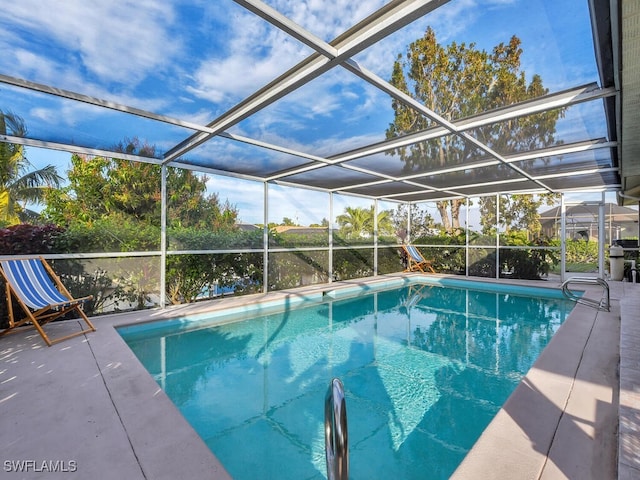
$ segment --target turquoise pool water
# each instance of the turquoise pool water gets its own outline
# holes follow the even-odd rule
[[[548,298],[522,296],[522,289],[488,291],[420,284],[350,297],[327,291],[325,301],[216,326],[199,317],[195,322],[183,319],[122,328],[120,333],[136,355],[235,479],[326,479],[323,422],[325,393],[331,379],[338,376],[345,385],[349,428],[350,478],[444,479],[449,477],[552,337],[574,305],[555,292]]]

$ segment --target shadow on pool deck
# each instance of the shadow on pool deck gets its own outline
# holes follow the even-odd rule
[[[212,308],[221,309],[274,298],[290,298],[300,290],[228,299],[173,308],[93,318],[99,331],[49,347],[31,330],[0,338],[0,405],[3,411],[0,438],[3,478],[69,478],[73,469],[77,478],[116,479],[228,479],[227,473],[112,327],[200,312]],[[494,479],[544,478],[615,479],[640,478],[640,375],[640,285],[611,281],[612,312],[600,312],[579,304],[455,473],[453,478]],[[81,328],[76,321],[50,325],[60,333]],[[557,282],[544,282],[550,287],[558,287]],[[620,433],[618,442],[618,414],[620,410]],[[622,390],[618,386],[618,365]],[[310,288],[321,292],[322,285]]]
[[[620,317],[618,300],[614,300],[611,312],[600,312],[583,305],[577,305],[518,387],[486,430],[459,468],[453,478],[490,478],[494,479],[523,478],[616,479],[617,463],[617,425],[619,397],[618,378]],[[621,292],[612,282],[612,300]]]

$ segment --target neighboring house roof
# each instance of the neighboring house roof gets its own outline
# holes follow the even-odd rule
[[[638,223],[638,210],[625,207],[612,203],[607,203],[605,206],[605,218],[609,221],[620,223],[634,222]],[[599,210],[599,206],[590,204],[582,204],[580,205],[571,205],[566,207],[566,216],[574,219],[579,219],[586,222],[597,221]],[[561,216],[561,207],[557,206],[540,214],[540,221],[543,226],[551,224],[560,220]]]
[[[282,225],[274,227],[274,230],[278,233],[284,233],[307,234],[313,234],[327,232],[329,228],[325,227],[319,227],[297,226],[287,226]]]
[[[581,204],[579,205],[571,205],[566,207],[566,224],[567,234],[574,238],[587,240],[591,237],[597,236],[599,209],[599,205]],[[625,237],[629,236],[636,237],[638,233],[637,227],[639,214],[637,210],[625,207],[612,203],[606,203],[604,209],[605,230],[613,242],[619,236]],[[540,220],[543,231],[548,235],[558,234],[561,221],[561,207],[556,207],[541,213]]]
[[[258,226],[253,224],[237,223],[239,224],[236,224],[240,230],[245,231],[252,231],[261,229],[262,228]]]

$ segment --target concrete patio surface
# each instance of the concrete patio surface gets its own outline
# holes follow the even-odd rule
[[[98,331],[47,347],[34,329],[0,338],[0,458],[0,478],[31,479],[79,478],[104,479],[229,479],[229,475],[129,349],[113,327],[123,325],[239,306],[271,299],[291,298],[308,289],[232,298],[170,308],[92,318]],[[546,349],[455,473],[455,479],[624,479],[640,478],[640,284],[611,282],[612,311],[603,312],[578,304]],[[48,326],[52,337],[81,327],[77,321],[65,321]],[[528,283],[557,289],[557,281]],[[600,298],[600,289],[588,287],[586,295]],[[332,283],[331,289],[355,282]]]

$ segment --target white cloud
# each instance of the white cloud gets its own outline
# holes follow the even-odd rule
[[[321,222],[323,218],[328,218],[329,214],[328,209],[329,202],[327,193],[274,185],[269,185],[269,203],[268,222],[279,222],[286,216],[301,225],[308,225]],[[264,188],[263,183],[218,175],[209,175],[207,186],[209,192],[218,194],[219,199],[223,202],[227,200],[238,209],[240,223],[264,224]]]
[[[248,13],[229,17],[229,32],[219,41],[224,42],[210,55],[200,61],[191,77],[192,84],[187,89],[192,93],[215,103],[232,101],[234,103],[256,91],[265,84],[274,79],[310,53],[308,49],[282,32],[270,27],[260,18]]]
[[[303,150],[308,152],[310,133],[323,131],[331,137],[325,143],[335,143],[335,132],[340,131],[339,137],[354,136],[353,126],[380,116],[381,112],[389,111],[391,102],[388,96],[343,69],[337,69],[313,81],[276,102],[236,126],[232,130],[252,137],[293,148],[292,138],[299,137],[298,132],[303,132],[307,147]],[[280,132],[276,138],[274,131]]]
[[[307,140],[303,141],[296,140],[295,135],[287,134],[292,128],[287,131],[283,131],[280,129],[268,129],[268,122],[263,129],[258,131],[253,130],[250,135],[243,131],[240,126],[236,126],[229,130],[235,134],[256,138],[268,143],[288,148],[294,151],[321,156],[329,156],[338,152],[344,152],[380,141],[384,139],[384,133],[376,132],[357,135],[352,134],[336,136],[338,135],[328,136],[324,135],[320,138],[314,141]],[[301,122],[300,126],[305,126]],[[287,123],[288,127],[292,124]]]
[[[263,200],[263,187],[262,183],[218,175],[212,175],[208,174],[207,188],[209,193],[216,193],[221,202],[227,201],[239,210],[239,222],[244,223],[263,223],[264,214]]]
[[[176,2],[159,2],[155,0],[66,0],[44,9],[40,0],[7,2],[0,11],[0,71],[151,111],[159,112],[205,124],[309,55],[310,49],[256,16],[233,4],[228,16],[221,20],[218,2],[201,2],[202,12],[213,9],[212,17],[225,26],[222,33],[204,19],[190,30],[181,30]],[[285,97],[234,128],[250,136],[306,152],[329,154],[383,139],[384,121],[379,120],[389,111],[389,98],[350,73],[338,67]],[[480,5],[477,0],[457,0],[416,21],[358,55],[358,62],[388,81],[396,54],[405,52],[407,44],[422,35],[427,25],[434,27],[441,44],[460,38],[459,33],[486,26],[494,11],[516,0],[490,0]],[[269,4],[328,42],[387,2],[381,0],[361,2],[334,0],[329,8],[324,0],[270,0]],[[74,102],[62,101],[57,109],[58,102],[52,102],[31,111],[39,118],[62,125],[78,125],[81,120],[95,120],[99,109]],[[175,98],[164,97],[161,88],[134,92],[137,84],[156,74],[168,78],[167,93],[183,88]],[[377,117],[377,133],[350,137],[364,130],[368,117]],[[185,55],[189,40],[202,49],[192,56]],[[192,95],[209,100],[220,105],[196,104]],[[293,139],[299,131],[306,133],[304,144]],[[311,129],[317,129],[325,137],[315,141]],[[219,145],[210,145],[210,152],[219,154]],[[256,161],[237,155],[237,162]],[[223,154],[238,154],[230,146]],[[51,40],[51,52],[43,45]],[[31,35],[35,40],[26,51]],[[185,78],[191,83],[185,92]],[[105,119],[116,118],[109,111]]]
[[[194,74],[190,92],[214,102],[223,102],[227,108],[254,92],[310,53],[310,51],[283,33],[276,32],[262,20],[248,13],[232,16],[227,44],[218,57],[211,57],[202,62]],[[309,128],[307,120],[333,119],[343,113],[341,121],[354,123],[369,115],[375,115],[391,104],[389,98],[368,86],[362,87],[363,81],[342,69],[337,68],[293,92],[253,117],[244,128],[250,136],[266,139],[267,132],[279,123],[286,124],[289,132]],[[328,41],[336,37],[381,6],[384,2],[353,2],[349,0],[340,0],[328,9],[326,3],[318,0],[295,2],[281,0],[270,3],[273,7],[314,34]],[[425,22],[419,21],[394,35],[390,39],[366,50],[359,58],[362,65],[388,80],[395,57],[406,48],[407,44],[424,33]],[[466,24],[462,20],[465,9],[476,4],[471,0],[462,0],[457,7],[429,18],[444,26],[455,25],[455,30],[464,29]],[[356,89],[351,87],[357,84],[362,85]],[[257,46],[256,39],[261,39]]]
[[[237,103],[240,99],[253,93],[312,53],[310,49],[294,39],[270,26],[263,20],[249,13],[229,17],[227,42],[215,55],[204,59],[192,76],[192,84],[189,88],[190,92],[215,103],[228,102]],[[368,2],[353,2],[349,0],[339,0],[327,8],[326,2],[311,0],[298,2],[282,1],[274,2],[273,7],[315,35],[329,41],[343,32],[384,4],[384,1]],[[313,81],[314,95],[299,95],[295,92],[287,97],[287,101],[299,105],[298,114],[305,111],[308,116],[325,115],[336,110],[342,102],[339,95],[329,93],[336,76],[331,73]],[[342,75],[348,82],[357,81],[350,74]]]
[[[136,83],[145,77],[149,71],[159,69],[179,51],[179,41],[167,30],[174,16],[171,8],[164,3],[151,0],[112,0],[108,2],[75,0],[45,4],[38,0],[22,0],[18,2],[5,2],[0,12],[0,23],[11,26],[14,31],[18,30],[22,35],[43,38],[51,43],[46,48],[62,47],[66,49],[64,56],[53,60],[58,75],[67,76],[66,70],[86,71],[105,82],[111,81],[130,85]],[[47,76],[55,84],[60,84]]]
[[[11,50],[7,50],[9,57],[10,55],[16,72],[26,72],[25,77],[52,79],[59,75],[57,63],[45,57],[38,55],[31,51],[19,48]],[[73,76],[77,79],[76,83],[80,81],[80,76],[74,71]]]
[[[322,220],[329,218],[329,194],[324,192],[287,187],[270,186],[269,191],[269,218],[270,222],[279,222],[286,217],[291,219],[297,224],[307,226],[313,224],[320,224]]]
[[[283,14],[288,16],[295,22],[302,26],[310,32],[326,41],[330,41],[384,5],[385,1],[379,0],[360,1],[346,0],[334,0],[328,8],[327,1],[319,0],[296,1],[284,0],[276,0],[273,7]]]

